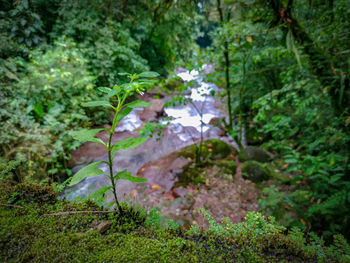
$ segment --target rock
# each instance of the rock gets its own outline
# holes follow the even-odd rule
[[[153,100],[151,100],[152,105],[144,109],[143,112],[141,112],[140,116],[139,116],[142,121],[149,121],[147,122],[157,121],[157,118],[163,114],[165,102],[161,100],[157,99]]]
[[[152,104],[152,105],[146,108],[146,109],[154,112],[160,115],[161,114],[163,113],[165,102],[162,100],[159,99],[155,99],[150,101]]]
[[[110,220],[107,220],[103,221],[98,225],[97,226],[98,231],[102,234],[106,231],[107,231],[110,226],[111,226],[112,222]]]
[[[151,111],[145,109],[140,115],[141,116],[139,116],[142,121],[147,122],[156,122],[157,120],[157,114],[155,112]]]
[[[270,172],[268,168],[264,167],[263,164],[260,163],[256,161],[251,160],[243,163],[242,170],[242,177],[247,180],[257,183],[261,182],[265,180],[268,180],[270,176]]]
[[[162,191],[169,192],[173,188],[175,184],[178,180],[177,173],[181,172],[184,167],[190,163],[190,161],[184,157],[178,156],[177,151],[169,155],[165,156],[154,161],[146,164],[141,168],[139,170],[137,173],[140,176],[147,179],[147,183],[144,184],[147,185],[155,191]]]
[[[211,127],[207,132],[206,130],[205,136],[215,138],[220,137],[218,138],[225,136],[226,132],[224,130],[219,128],[220,127]]]
[[[221,124],[222,118],[217,117],[213,117],[209,122],[209,124],[215,126],[219,126]]]
[[[247,146],[244,150],[240,157],[241,160],[252,160],[263,163],[268,162],[271,158],[270,154],[265,150],[257,147],[251,146]]]
[[[177,198],[184,198],[188,192],[188,189],[181,186],[180,187],[174,188],[173,191],[173,195]]]

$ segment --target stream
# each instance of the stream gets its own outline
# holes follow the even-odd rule
[[[154,94],[150,93],[141,98],[152,102],[152,106],[146,109],[136,108],[120,122],[113,137],[113,143],[131,136],[139,137],[139,129],[143,127],[146,121],[153,121],[163,124],[167,124],[160,137],[154,136],[138,147],[118,152],[113,164],[114,171],[120,171],[126,169],[134,174],[141,175],[149,180],[146,184],[138,185],[126,180],[118,180],[117,187],[118,199],[144,206],[159,207],[162,213],[183,225],[190,223],[197,223],[198,219],[193,213],[192,209],[197,208],[192,201],[188,202],[188,196],[194,193],[200,194],[197,188],[190,185],[186,188],[181,186],[176,188],[175,183],[177,182],[176,173],[189,161],[184,158],[179,158],[174,153],[181,148],[199,142],[202,128],[204,139],[220,139],[237,148],[235,143],[230,137],[226,136],[224,131],[214,125],[219,118],[227,118],[226,112],[223,108],[221,102],[210,94],[213,89],[217,94],[218,88],[213,84],[205,82],[199,72],[194,70],[190,72],[180,67],[175,73],[186,83],[195,80],[197,84],[188,91],[185,96],[193,102],[183,105],[173,106],[164,108],[164,104],[172,98],[168,95],[164,95],[159,99],[153,99]],[[73,174],[89,163],[95,161],[107,161],[108,157],[104,147],[97,144],[88,142],[79,147],[72,155]],[[89,177],[78,184],[65,190],[64,197],[69,200],[87,196],[92,192],[106,185],[110,185],[109,178],[103,174],[93,177]],[[221,202],[223,205],[212,204],[218,209],[227,210],[226,206],[231,206],[222,202],[224,197],[220,197],[216,202]],[[234,185],[224,191],[229,192],[230,199],[234,195],[236,200],[241,193],[234,194]],[[105,131],[96,136],[106,141],[108,135]],[[203,72],[209,72],[214,69],[209,65],[204,65]],[[101,170],[107,172],[107,165],[101,165]],[[241,216],[233,215],[235,221],[241,220]],[[107,202],[113,201],[111,193],[107,198]],[[221,188],[228,186],[227,182],[222,182]],[[228,215],[220,212],[218,218]],[[256,196],[251,196],[252,201],[252,205],[255,201]],[[255,205],[246,209],[255,210]],[[249,185],[250,183],[243,180],[242,182]],[[247,186],[248,192],[251,186]],[[203,113],[201,117],[199,111]]]

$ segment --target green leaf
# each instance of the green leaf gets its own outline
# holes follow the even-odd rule
[[[104,186],[106,187],[101,187],[101,188],[97,190],[92,192],[89,197],[92,199],[97,201],[98,199],[104,199],[104,196],[106,192],[112,189],[112,186]],[[100,204],[103,202],[99,203],[101,202],[98,203]],[[102,201],[104,200],[100,200]]]
[[[300,68],[302,67],[299,53],[296,45],[295,42],[292,31],[290,29],[287,33],[286,38],[286,45],[289,52],[293,52],[297,61],[298,64]]]
[[[102,92],[109,94],[108,93],[113,89],[111,89],[107,87],[99,87],[98,89]]]
[[[103,144],[104,145],[106,144],[99,138],[95,138],[93,137],[97,135],[96,134],[105,129],[81,129],[83,130],[76,131],[72,133],[72,137],[76,140],[80,141],[81,142],[87,142],[89,141]]]
[[[132,111],[132,108],[125,108],[124,110],[118,113],[116,122],[118,123],[119,122]]]
[[[115,176],[116,180],[122,179],[130,181],[136,183],[146,183],[148,179],[136,177],[131,175],[131,172],[126,171],[128,170],[124,170],[120,172],[118,172]]]
[[[96,107],[100,106],[113,108],[113,106],[107,101],[94,101],[90,102],[87,102],[82,104],[82,106],[87,107]]]
[[[118,75],[123,76],[129,76],[132,74],[128,73],[122,72],[124,73],[118,73]]]
[[[121,91],[121,89],[120,88],[116,88],[114,89],[109,91],[108,95],[106,96],[111,97],[115,96],[115,95],[120,93]]]
[[[143,101],[141,100],[138,100],[134,101],[125,105],[126,107],[131,108],[146,107],[150,106],[151,104],[152,106],[152,103]]]
[[[137,75],[140,77],[147,78],[154,78],[159,76],[160,75],[156,72],[148,71],[150,72],[143,72]]]
[[[147,137],[139,138],[135,138],[131,137],[124,140],[119,141],[115,144],[112,147],[112,156],[114,157],[117,151],[121,150],[134,148],[138,146],[144,142],[148,139]]]
[[[43,107],[41,103],[36,103],[34,106],[34,110],[37,115],[41,118],[43,117],[44,113]]]
[[[84,179],[88,177],[91,177],[99,175],[104,173],[102,170],[98,169],[98,166],[103,162],[101,161],[97,162],[95,162],[88,165],[81,169],[73,176],[71,182],[70,180],[69,186],[72,186],[79,183],[80,182]]]

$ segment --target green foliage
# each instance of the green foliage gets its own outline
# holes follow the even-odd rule
[[[349,189],[350,154],[349,113],[349,60],[346,56],[349,52],[349,42],[345,40],[350,19],[349,2],[345,0],[320,2],[300,1],[224,1],[209,2],[209,21],[219,21],[218,27],[212,34],[213,46],[201,55],[221,69],[206,78],[216,82],[218,86],[226,87],[227,80],[224,69],[228,69],[229,89],[223,97],[231,93],[231,100],[228,106],[233,121],[237,124],[231,133],[239,143],[243,128],[248,135],[254,134],[255,140],[247,139],[255,144],[263,143],[277,156],[272,165],[275,171],[276,188],[268,187],[259,203],[265,212],[273,215],[288,226],[298,225],[321,233],[329,240],[334,233],[342,233],[348,236],[350,226],[348,193]],[[225,51],[228,55],[228,65],[225,57]],[[279,181],[277,177],[285,179]]]
[[[119,73],[122,75],[127,75],[130,79],[129,83],[118,86],[114,86],[113,89],[103,88],[102,91],[106,93],[109,99],[113,99],[113,95],[116,97],[117,105],[113,106],[109,101],[92,101],[81,104],[86,107],[106,107],[114,109],[114,116],[111,129],[105,129],[109,134],[108,144],[99,139],[93,138],[101,129],[86,130],[86,129],[76,132],[73,136],[81,142],[91,141],[102,144],[106,149],[108,153],[108,162],[102,161],[92,163],[79,170],[73,177],[70,182],[69,187],[77,184],[87,177],[95,176],[101,174],[105,174],[110,180],[111,186],[103,188],[103,191],[98,190],[93,193],[98,199],[108,191],[111,190],[114,196],[114,200],[121,214],[123,213],[122,208],[117,198],[116,185],[119,179],[127,180],[136,183],[143,183],[147,181],[146,179],[133,176],[126,170],[120,171],[114,174],[113,169],[113,161],[117,152],[120,150],[128,149],[137,147],[148,139],[147,137],[134,138],[132,137],[119,141],[112,145],[112,138],[117,125],[126,115],[130,113],[133,108],[150,106],[150,103],[138,100],[126,103],[126,99],[135,93],[143,94],[143,91],[153,83],[153,81],[147,78],[153,78],[159,76],[159,74],[155,72],[144,72],[140,74]],[[103,163],[106,163],[109,168],[109,173],[104,173],[101,169],[97,168]]]
[[[70,132],[74,129],[91,125],[91,121],[97,123],[103,119],[104,112],[102,111],[92,114],[80,105],[78,101],[96,98],[96,93],[93,88],[94,79],[87,70],[86,61],[73,42],[64,39],[56,43],[55,47],[48,48],[45,52],[38,50],[30,52],[30,62],[18,60],[13,64],[12,60],[4,61],[8,71],[15,76],[13,81],[6,79],[5,85],[0,92],[2,97],[0,115],[3,127],[1,134],[1,152],[7,160],[18,158],[19,153],[24,157],[23,164],[18,169],[19,181],[26,177],[38,180],[47,178],[47,172],[57,180],[62,173],[69,174],[67,164],[71,152],[79,145],[71,140]],[[15,73],[22,67],[26,68],[23,73]]]
[[[77,1],[62,5],[60,12],[60,22],[54,28],[53,34],[59,36],[62,34],[74,38],[78,43],[78,45],[89,62],[89,67],[93,74],[98,77],[98,85],[103,86],[113,86],[119,79],[117,72],[139,72],[147,70],[147,61],[142,58],[137,52],[140,47],[140,43],[135,40],[129,30],[120,23],[109,18],[106,19],[100,14],[97,6],[88,8],[85,3]],[[101,26],[102,22],[104,26]]]

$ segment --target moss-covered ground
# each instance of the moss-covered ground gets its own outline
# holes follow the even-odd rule
[[[216,222],[203,210],[209,221],[211,227],[207,230],[201,230],[193,227],[189,230],[181,229],[174,224],[164,227],[157,223],[158,218],[140,209],[132,208],[124,205],[124,212],[122,216],[117,213],[53,215],[49,214],[65,211],[94,211],[103,209],[89,201],[82,203],[75,203],[57,200],[53,191],[47,187],[32,184],[23,186],[0,185],[0,262],[349,262],[350,247],[341,236],[336,237],[334,246],[325,247],[317,238],[305,238],[303,233],[296,230],[288,232],[282,227],[278,226],[273,220],[256,213],[248,214],[245,222],[234,224],[227,222],[220,224]],[[111,223],[109,228],[104,232],[99,231],[97,226],[102,222],[107,220]]]

